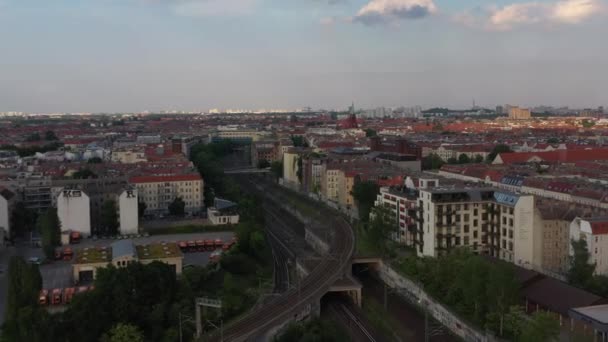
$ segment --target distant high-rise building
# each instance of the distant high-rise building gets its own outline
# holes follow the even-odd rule
[[[502,115],[504,113],[503,110],[503,106],[496,106],[496,114],[498,115]]]
[[[515,106],[509,106],[508,113],[509,115],[509,119],[520,120],[527,120],[531,118],[531,111],[528,109],[522,108]]]

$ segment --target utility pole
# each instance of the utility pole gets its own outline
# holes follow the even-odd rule
[[[429,332],[428,315],[428,309],[425,304],[423,309],[425,314],[425,342],[429,342]]]
[[[387,311],[387,304],[388,306],[387,301],[387,286],[385,282],[384,284],[384,310]]]

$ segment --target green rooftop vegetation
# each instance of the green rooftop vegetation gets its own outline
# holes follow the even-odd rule
[[[179,248],[176,243],[156,243],[154,244],[144,245],[140,245],[136,246],[138,258],[142,260],[149,259],[158,259],[163,258],[178,257],[183,256]]]
[[[75,251],[75,263],[80,264],[94,263],[111,262],[112,258],[112,253],[111,248],[107,247],[87,247]]]

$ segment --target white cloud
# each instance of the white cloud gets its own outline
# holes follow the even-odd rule
[[[593,15],[602,11],[602,4],[597,0],[565,0],[557,3],[552,9],[552,16],[554,20],[566,23],[577,23]]]
[[[320,19],[320,24],[324,26],[330,26],[334,25],[336,21],[336,17],[324,17]]]
[[[481,15],[468,12],[458,13],[452,17],[453,21],[469,27],[481,28],[491,30],[508,30],[523,26],[537,25],[552,26],[560,24],[577,24],[596,15],[603,13],[603,6],[600,0],[562,0],[554,3],[540,2],[515,3],[498,8],[496,7],[486,9]]]
[[[189,16],[201,16],[205,17],[207,16],[230,15],[244,15],[252,13],[257,4],[258,0],[184,0],[175,2],[173,9],[178,15]]]
[[[416,19],[426,17],[437,12],[437,7],[432,0],[372,0],[360,9],[352,20],[368,25],[388,23],[403,19]]]

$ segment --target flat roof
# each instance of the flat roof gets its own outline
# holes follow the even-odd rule
[[[87,247],[75,250],[75,264],[81,264],[111,262],[112,258],[112,249],[108,247]]]
[[[608,304],[602,304],[604,305],[599,305],[583,307],[575,308],[571,309],[571,311],[575,311],[596,321],[604,324],[608,323]]]
[[[136,246],[137,251],[137,255],[140,260],[158,259],[165,258],[182,257],[183,255],[176,242],[162,242],[160,243],[156,243],[145,245],[140,245]]]

